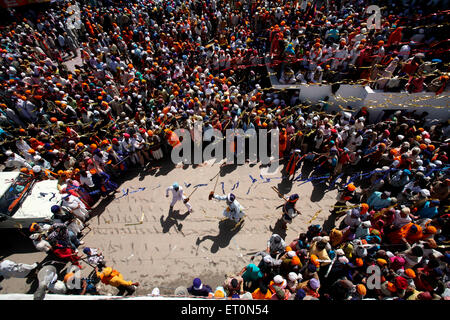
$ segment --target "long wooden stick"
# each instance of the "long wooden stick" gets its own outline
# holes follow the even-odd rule
[[[220,170],[219,173],[218,172],[216,180],[213,191],[214,193],[218,182],[218,181],[220,174]]]
[[[270,187],[278,194],[280,198],[281,198],[287,202],[290,201],[283,196],[285,195],[282,195],[280,191],[274,186]],[[294,208],[294,209],[300,216],[301,212],[298,209]]]
[[[144,214],[143,212],[140,220],[138,223],[129,223],[125,224],[125,226],[138,225],[143,224],[144,218]]]
[[[280,191],[274,186],[272,186],[272,189],[277,193],[279,197],[286,201],[288,201]]]
[[[220,174],[220,169],[219,172],[212,178],[209,180],[211,181],[215,178]]]
[[[194,189],[191,193],[187,198],[188,200],[192,195],[198,188],[197,186],[195,189],[194,187]]]

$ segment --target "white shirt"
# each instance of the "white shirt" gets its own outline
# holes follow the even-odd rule
[[[181,186],[179,187],[178,191],[173,188],[173,186],[169,186],[166,190],[166,196],[168,196],[170,190],[172,193],[174,201],[175,200],[182,200],[183,198],[183,190]]]
[[[0,264],[0,275],[7,279],[12,277],[16,277],[23,278],[27,276],[30,271],[34,269],[37,265],[36,263],[32,265],[23,264],[12,262],[14,261],[7,260],[3,260]]]
[[[345,218],[344,219],[344,223],[347,225],[351,227],[355,227],[359,225],[360,225],[361,221],[359,217],[359,216],[356,218],[352,217],[353,210],[349,210],[347,213]]]
[[[396,212],[394,215],[394,222],[393,220],[394,227],[399,228],[400,228],[405,225],[411,222],[411,219],[409,215],[408,214],[406,218],[401,217],[401,215],[400,214]]]
[[[87,185],[89,187],[94,187],[94,182],[93,184],[92,176],[90,172],[87,172],[87,176],[86,177],[80,176],[80,181],[81,185]]]
[[[229,212],[232,216],[236,216],[237,215],[242,211],[243,211],[243,208],[236,199],[230,204],[227,206],[230,208]],[[218,200],[227,200],[227,195],[222,196],[216,195],[214,195],[214,198]],[[227,203],[228,205],[228,200]]]

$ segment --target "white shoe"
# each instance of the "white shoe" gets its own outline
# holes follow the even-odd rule
[[[79,241],[80,246],[81,245],[84,245],[86,243],[83,241]]]

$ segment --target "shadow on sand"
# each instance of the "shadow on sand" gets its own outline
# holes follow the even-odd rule
[[[216,253],[220,248],[224,248],[228,246],[232,238],[242,229],[243,223],[238,227],[234,229],[236,223],[231,220],[228,219],[219,221],[219,235],[210,235],[204,236],[201,240],[198,236],[196,243],[197,246],[204,241],[211,240],[213,243],[211,247],[211,252]]]
[[[189,214],[188,210],[186,213],[182,214],[179,213],[179,210],[173,210],[169,209],[168,217],[165,220],[163,214],[160,219],[161,225],[163,229],[162,232],[165,233],[169,232],[170,229],[175,225],[178,231],[181,231],[183,226],[178,220],[184,220]]]
[[[282,239],[285,239],[287,234],[286,235],[286,231],[283,227],[283,222],[281,218],[277,220],[274,226],[275,227],[270,226],[269,229],[270,230],[272,234],[276,234],[280,235]]]

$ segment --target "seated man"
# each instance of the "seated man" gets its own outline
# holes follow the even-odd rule
[[[293,70],[289,68],[286,68],[282,73],[282,74],[279,81],[282,84],[292,84],[296,82],[296,78],[295,78]]]
[[[383,208],[390,207],[391,203],[390,193],[386,191],[384,192],[374,191],[371,196],[367,199],[367,204],[372,208],[376,210],[379,210]]]
[[[209,285],[203,284],[199,278],[195,278],[193,281],[193,285],[188,288],[187,289],[188,293],[194,296],[200,296],[207,297],[211,295],[212,297],[213,292],[212,288]]]
[[[423,206],[417,213],[421,220],[422,219],[429,218],[433,218],[438,215],[440,202],[439,200],[432,200],[430,201],[426,201]]]
[[[263,276],[263,274],[259,268],[255,265],[255,264],[251,263],[247,265],[247,266],[243,268],[239,274],[243,278],[244,284],[244,290],[250,289],[250,291],[254,290],[258,285]]]
[[[94,248],[85,247],[82,252],[87,255],[87,260],[89,264],[94,265],[100,269],[100,270],[104,267],[106,266],[103,254],[98,249]]]
[[[237,275],[238,276],[228,276],[226,280],[224,282],[223,287],[228,296],[232,296],[235,294],[239,294],[239,295],[244,293],[243,286],[243,279],[241,276]]]
[[[47,239],[50,244],[60,244],[61,246],[73,249],[77,254],[77,248],[78,246],[84,244],[84,242],[78,240],[77,235],[67,228],[66,224],[56,223],[51,226]]]

